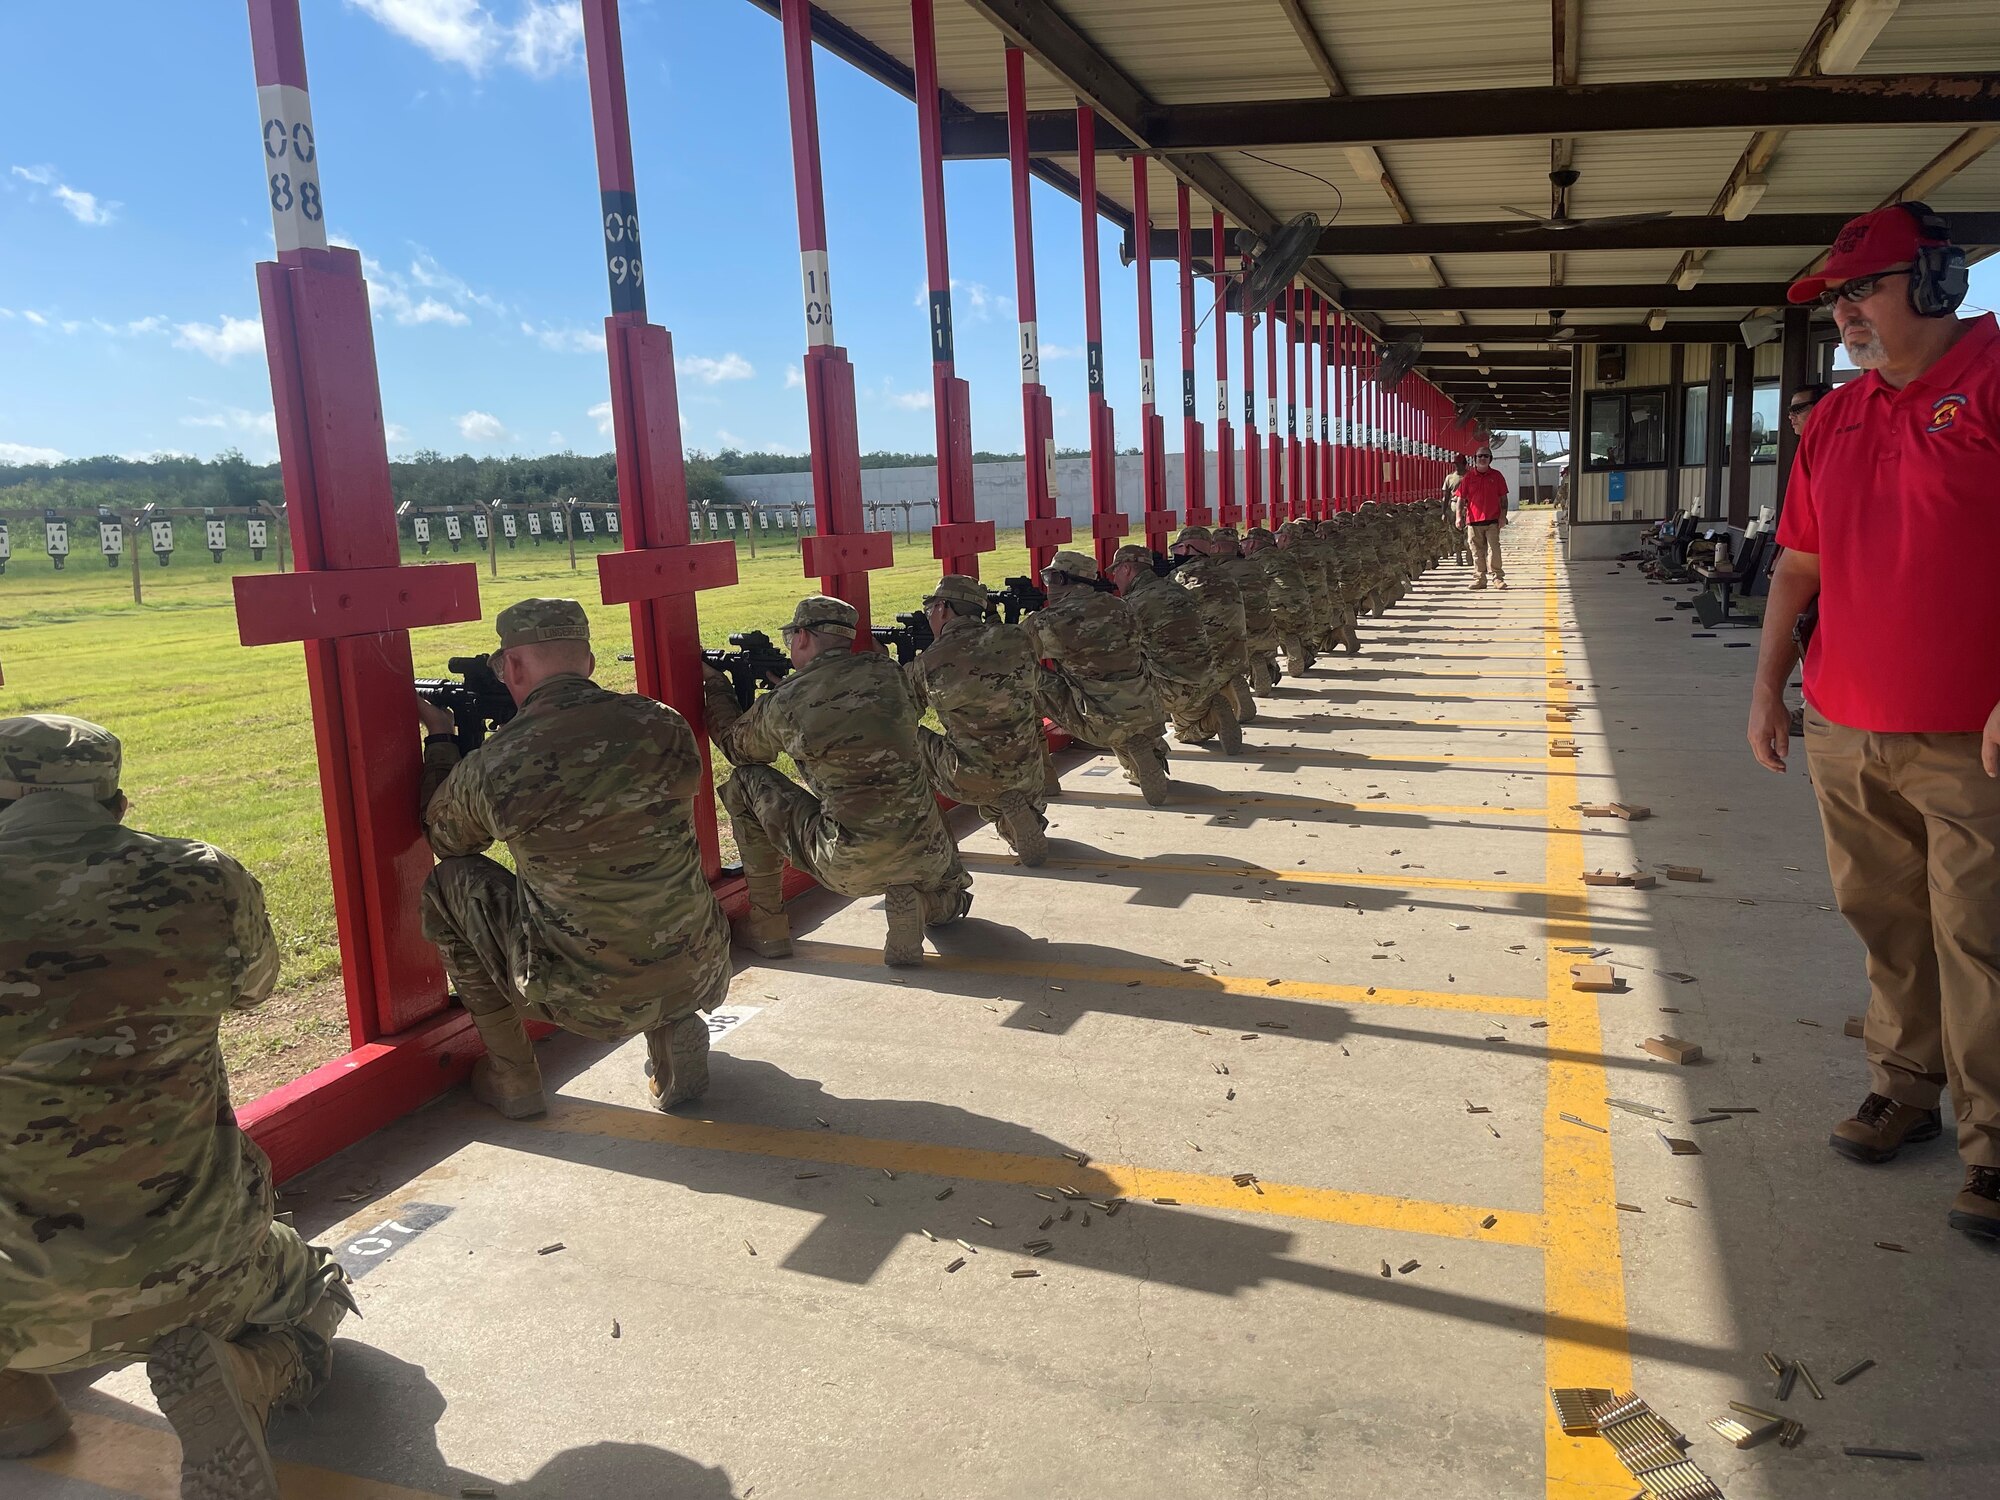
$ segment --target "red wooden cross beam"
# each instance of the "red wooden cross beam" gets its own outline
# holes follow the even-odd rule
[[[1130,521],[1119,509],[1117,490],[1117,457],[1114,414],[1105,393],[1099,253],[1099,211],[1096,186],[1095,112],[1089,105],[1078,106],[1079,198],[1081,206],[1090,444],[1091,526],[1099,570],[1106,569],[1122,539],[1130,533]]]
[[[243,644],[304,641],[351,1034],[356,1045],[409,1028],[443,1010],[447,997],[440,957],[420,931],[419,894],[433,861],[419,824],[420,751],[414,709],[409,628],[478,619],[476,568],[472,563],[402,568],[365,284],[357,251],[328,248],[297,0],[251,0],[250,12],[262,126],[262,153],[279,259],[256,267],[287,504],[299,571],[288,575],[245,575],[233,580]]]
[[[624,550],[598,555],[602,602],[630,605],[637,689],[675,708],[694,728],[705,769],[693,807],[704,872],[713,880],[721,868],[712,791],[711,749],[703,715],[702,663],[696,593],[738,581],[735,542],[692,543],[671,334],[647,321],[644,259],[639,228],[617,0],[584,0],[583,13],[611,311],[605,325]]]
[[[800,240],[804,314],[808,346],[803,359],[813,489],[819,534],[800,538],[804,572],[819,579],[820,590],[853,604],[860,616],[854,649],[871,650],[869,571],[893,567],[893,533],[864,531],[853,369],[834,334],[814,83],[811,0],[782,0],[781,15]]]

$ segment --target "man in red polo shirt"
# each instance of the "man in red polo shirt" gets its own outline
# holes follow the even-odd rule
[[[1849,359],[1867,373],[1821,400],[1801,440],[1777,534],[1784,551],[1770,590],[1747,735],[1759,762],[1782,773],[1790,732],[1782,690],[1798,657],[1792,625],[1816,595],[1820,618],[1805,659],[1805,740],[1839,906],[1866,947],[1871,996],[1864,1028],[1871,1092],[1831,1136],[1833,1149],[1854,1160],[1877,1164],[1941,1134],[1940,1091],[1949,1086],[1966,1177],[1948,1222],[1971,1235],[2000,1240],[2000,648],[2000,505],[1993,488],[1994,451],[2000,440],[2000,332],[1993,317],[1955,318],[1966,289],[1965,261],[1940,218],[1909,202],[1861,216],[1843,228],[1821,272],[1793,284],[1790,300],[1830,305]]]
[[[1486,589],[1489,566],[1498,589],[1506,590],[1499,532],[1506,526],[1509,494],[1507,480],[1493,469],[1491,449],[1482,445],[1474,454],[1473,466],[1460,481],[1455,491],[1471,539],[1475,573],[1474,589]]]

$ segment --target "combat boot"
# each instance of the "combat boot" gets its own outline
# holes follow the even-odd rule
[[[1152,744],[1128,744],[1117,748],[1115,752],[1129,779],[1136,784],[1148,806],[1161,806],[1167,801],[1169,785],[1164,754],[1158,754]]]
[[[20,1371],[0,1370],[0,1459],[13,1460],[31,1457],[49,1448],[70,1430],[71,1416],[52,1382],[45,1376]]]
[[[968,885],[947,884],[930,890],[918,889],[924,925],[928,927],[940,927],[952,924],[968,914],[974,897]]]
[[[1360,639],[1352,616],[1344,616],[1341,622],[1340,631],[1341,639],[1349,656],[1359,655],[1361,648]]]
[[[503,1009],[471,1013],[487,1052],[474,1063],[470,1083],[473,1097],[508,1119],[516,1120],[537,1117],[547,1112],[547,1102],[533,1046],[517,1013],[509,1006]]]
[[[1268,695],[1276,685],[1276,677],[1270,662],[1266,658],[1252,657],[1250,678],[1253,692]]]
[[[297,1365],[291,1339],[281,1333],[257,1333],[235,1343],[193,1326],[172,1331],[154,1344],[147,1363],[148,1378],[160,1409],[182,1442],[181,1500],[281,1500],[275,1468],[265,1441],[270,1410],[296,1379]]]
[[[646,1031],[648,1092],[654,1108],[664,1112],[701,1098],[709,1086],[710,1031],[706,1017],[699,1011]]]
[[[788,915],[785,909],[782,890],[782,868],[767,872],[746,872],[750,908],[732,923],[732,934],[736,942],[760,957],[770,959],[789,958],[792,952]]]
[[[1218,695],[1216,706],[1221,748],[1226,756],[1234,757],[1242,754],[1244,747],[1241,726],[1227,695]]]
[[[1026,795],[1019,793],[1010,793],[1000,798],[997,805],[996,827],[1024,867],[1039,867],[1046,861],[1048,848],[1045,822]]]
[[[1052,754],[1044,754],[1044,770],[1043,793],[1045,798],[1058,797],[1062,791],[1061,774],[1054,764]]]
[[[1895,1158],[1903,1147],[1937,1139],[1942,1131],[1940,1111],[1907,1105],[1872,1092],[1866,1096],[1853,1117],[1836,1125],[1829,1142],[1836,1152],[1858,1162],[1881,1165]]]
[[[1231,678],[1227,688],[1233,698],[1240,724],[1247,725],[1255,722],[1258,715],[1254,693],[1246,677],[1240,675]]]
[[[920,965],[924,956],[923,937],[923,898],[915,886],[902,885],[889,888],[885,894],[885,910],[887,917],[887,932],[883,953],[884,964],[893,967],[912,967]]]

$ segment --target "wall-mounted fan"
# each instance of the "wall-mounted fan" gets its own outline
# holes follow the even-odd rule
[[[1322,226],[1319,216],[1309,212],[1296,215],[1266,238],[1241,230],[1236,237],[1239,252],[1250,262],[1247,270],[1229,286],[1225,304],[1229,312],[1255,314],[1269,307],[1290,286],[1317,248]]]
[[[1385,349],[1373,377],[1376,387],[1383,391],[1393,391],[1412,370],[1423,349],[1423,337],[1421,332],[1407,334]]]

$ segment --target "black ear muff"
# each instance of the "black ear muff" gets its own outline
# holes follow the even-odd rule
[[[1937,242],[1920,246],[1912,266],[1909,296],[1913,310],[1923,317],[1940,318],[1954,314],[1969,293],[1969,273],[1963,250],[1950,242],[1949,224],[1923,203],[1907,202],[1900,205],[1912,215],[1924,240]]]

